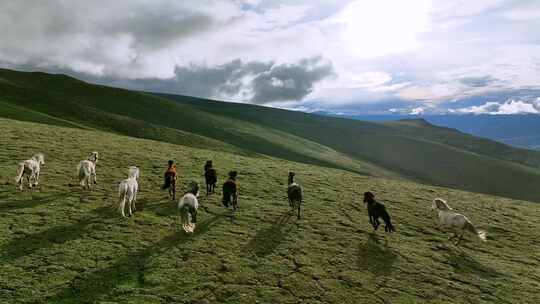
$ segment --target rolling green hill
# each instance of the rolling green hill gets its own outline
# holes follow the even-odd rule
[[[380,123],[364,122],[242,104],[227,103],[181,96],[145,93],[89,84],[64,75],[58,75],[0,70],[0,117],[105,131],[217,151],[233,152],[245,156],[266,155],[287,160],[346,170],[372,176],[386,177],[534,201],[540,201],[540,152],[519,149],[461,133],[451,129],[436,127],[420,120]]]
[[[540,252],[539,237],[540,205],[532,203],[389,179],[371,177],[347,171],[293,162],[261,155],[245,156],[111,134],[106,132],[0,119],[0,285],[1,303],[365,303],[538,303]],[[202,182],[202,166],[207,159],[213,159],[221,182],[229,169],[239,170],[240,208],[235,214],[221,207],[219,194],[199,199],[208,211],[201,210],[195,235],[185,235],[181,230],[175,205],[159,187],[165,164],[169,158],[176,159],[181,176],[179,185],[182,189],[190,179]],[[469,236],[459,249],[447,241],[448,234],[437,229],[437,215],[429,208],[434,197],[445,197],[454,209],[465,214],[477,225],[487,231],[488,242],[480,242]],[[141,171],[138,211],[132,219],[122,219],[114,208],[117,198],[117,185],[130,165],[138,165]],[[372,233],[361,198],[363,191],[372,191],[386,204],[397,230],[396,234]],[[46,153],[46,163],[42,170],[40,187],[32,191],[19,192],[12,182],[18,162],[37,152]],[[75,165],[91,150],[101,151],[97,168],[99,183],[91,193],[75,187]],[[289,215],[284,191],[288,170],[295,171],[305,194],[303,218],[298,221]]]
[[[246,155],[260,153],[291,160],[347,169],[359,172],[372,172],[376,175],[396,176],[385,170],[351,158],[326,146],[292,135],[286,132],[243,121],[199,111],[193,107],[143,93],[90,84],[62,75],[53,75],[39,72],[33,73],[18,72],[0,69],[0,94],[0,101],[11,106],[7,112],[0,108],[0,116],[9,118],[65,125],[66,121],[92,128],[131,136],[152,139],[219,151],[232,151]],[[10,108],[25,109],[27,111],[14,111]],[[36,113],[41,113],[43,117],[39,117]],[[58,121],[50,120],[55,117]]]

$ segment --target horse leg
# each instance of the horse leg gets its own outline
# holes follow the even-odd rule
[[[238,206],[238,202],[237,200],[238,198],[236,194],[234,195],[233,196],[233,210],[237,210]]]
[[[374,216],[370,214],[370,222],[374,230],[377,230],[378,226],[377,228],[378,224],[377,226],[377,220]]]
[[[123,218],[126,218],[125,211],[124,212],[126,200],[125,197],[125,193],[121,193],[120,195],[119,202],[119,210]]]
[[[136,203],[135,205],[137,198],[137,192],[135,192],[133,198],[133,203],[132,201],[133,207],[133,212],[137,211],[136,210]]]
[[[37,171],[35,177],[35,181],[34,186],[38,186],[39,180],[40,171]]]
[[[301,202],[299,202],[298,206],[298,210],[297,219],[299,220],[300,219],[301,207]]]
[[[464,234],[464,231],[462,231],[461,236],[460,234],[458,241],[454,244],[457,246],[458,246],[462,239]]]
[[[368,207],[368,215],[370,223],[373,227],[375,227],[375,223],[373,214],[370,211]]]

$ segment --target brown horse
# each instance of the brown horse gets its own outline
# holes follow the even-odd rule
[[[213,165],[211,160],[207,161],[204,167],[204,175],[206,183],[206,193],[207,197],[210,193],[215,193],[215,188],[217,181],[217,172],[214,168],[213,170]]]
[[[239,186],[236,180],[237,175],[237,171],[232,171],[230,172],[229,173],[229,178],[223,185],[223,197],[222,202],[224,206],[228,208],[231,203],[235,211],[238,207],[238,190]]]

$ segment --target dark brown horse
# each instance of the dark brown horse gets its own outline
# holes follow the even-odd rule
[[[395,229],[391,222],[390,216],[386,209],[385,205],[375,200],[375,195],[371,192],[364,192],[364,203],[366,203],[370,222],[375,230],[377,230],[380,224],[379,217],[381,217],[385,223],[385,231],[390,233],[395,231]]]
[[[294,179],[295,173],[291,172],[289,172],[287,194],[289,202],[289,206],[291,207],[291,211],[294,212],[296,208],[298,212],[297,215],[297,219],[300,219],[301,205],[303,198],[303,192],[302,187],[298,184],[294,182]]]
[[[211,160],[207,161],[204,167],[204,175],[206,183],[206,193],[207,197],[210,193],[215,193],[215,188],[217,181],[217,172],[214,168],[213,170],[213,165]]]
[[[232,171],[230,172],[229,173],[229,178],[223,185],[223,197],[222,202],[224,206],[228,208],[231,203],[235,211],[238,207],[238,190],[239,186],[236,180],[237,175],[237,171]]]

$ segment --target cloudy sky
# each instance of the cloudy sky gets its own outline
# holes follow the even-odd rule
[[[540,113],[540,1],[468,0],[361,0],[357,1],[331,0],[325,1],[305,0],[195,0],[191,1],[161,0],[52,0],[46,1],[2,0],[0,7],[0,67],[66,73],[88,81],[134,89],[181,94],[309,111],[326,111],[351,114],[382,113]]]

